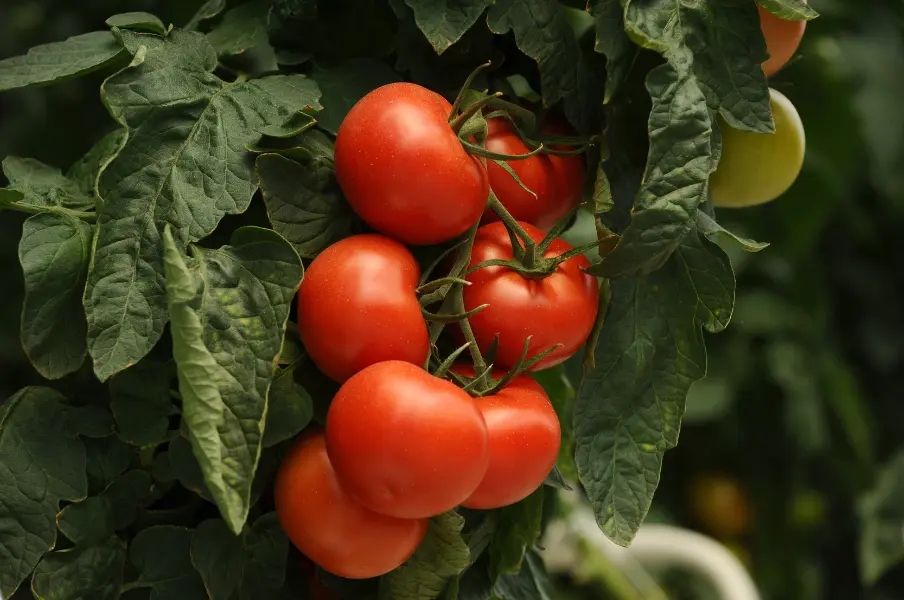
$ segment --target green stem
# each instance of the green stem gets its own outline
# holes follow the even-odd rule
[[[40,206],[15,202],[1,202],[0,207],[6,208],[29,214],[41,214],[48,213],[64,215],[84,220],[90,222],[95,222],[97,215],[93,212],[76,211],[62,207],[44,206]]]
[[[471,72],[460,89],[453,103],[448,119],[450,121],[454,118],[458,111],[465,94],[471,85],[476,76],[483,70],[491,66],[492,62],[488,60],[485,64],[480,65]]]
[[[536,266],[538,258],[536,250],[536,244],[534,241],[521,225],[506,209],[491,190],[488,205],[512,231],[516,233],[524,245],[524,266],[528,269],[532,269]]]
[[[491,101],[502,94],[498,93],[495,95],[484,98],[472,104],[460,114],[452,119],[449,124],[452,130],[457,134],[460,132],[465,123]]]

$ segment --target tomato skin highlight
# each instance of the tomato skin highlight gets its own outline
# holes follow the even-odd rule
[[[541,486],[555,464],[561,443],[561,427],[556,413],[548,396],[539,383],[525,375],[520,375],[495,394],[473,399],[484,416],[489,438],[489,466],[481,484],[461,505],[474,509],[491,509],[513,504],[525,498]],[[472,365],[460,364],[452,367],[451,372],[473,377],[475,373]],[[503,371],[494,370],[493,377],[498,379],[505,375]]]
[[[339,128],[335,146],[335,164],[338,181],[347,199],[359,216],[376,230],[410,245],[437,244],[461,235],[481,217],[488,197],[489,187],[486,170],[480,160],[467,153],[447,122],[452,106],[442,96],[418,85],[407,83],[391,83],[370,92],[353,107]]]
[[[490,304],[487,308],[470,317],[469,321],[479,347],[486,353],[498,333],[499,342],[494,363],[502,368],[512,368],[520,358],[527,337],[532,336],[528,359],[558,343],[559,347],[531,368],[534,372],[563,362],[577,351],[589,337],[598,311],[599,284],[595,278],[581,270],[590,267],[590,261],[582,254],[560,263],[554,273],[543,279],[530,279],[504,266],[492,266],[479,269],[465,277],[472,284],[463,288],[465,310],[471,310],[483,304]],[[483,226],[477,232],[469,269],[489,259],[511,260],[513,255],[510,240],[503,224],[499,222]],[[546,251],[544,258],[557,257],[573,248],[561,239],[555,239]],[[535,242],[541,241],[546,234],[528,223],[520,223]]]
[[[416,294],[420,272],[418,264],[410,251],[401,244],[385,236],[374,234],[364,234],[343,239],[324,250],[307,269],[298,294],[298,325],[301,338],[307,352],[319,369],[331,378],[340,383],[371,364],[394,359],[423,365],[429,350],[429,335]]]
[[[358,503],[341,487],[328,458],[324,435],[319,432],[302,436],[285,458],[276,477],[275,492],[276,511],[282,527],[293,544],[305,555],[324,569],[336,575],[347,578],[367,578],[379,576],[399,566],[414,552],[426,533],[427,521],[398,519],[374,513]]]
[[[508,161],[509,165],[526,187],[535,193],[536,198],[519,186],[512,176],[491,160],[486,164],[490,185],[499,200],[516,220],[527,222],[547,231],[581,201],[583,194],[584,166],[581,155],[567,156],[558,156],[547,154],[539,154],[527,159]],[[485,143],[487,149],[494,152],[511,155],[527,154],[531,151],[519,138],[515,129],[503,117],[488,120],[488,136]],[[573,131],[564,123],[555,120],[543,127],[544,132],[564,136],[573,135]],[[482,223],[497,222],[499,218],[492,209],[487,208],[482,219]],[[557,146],[553,149],[570,149]]]
[[[329,409],[326,428],[329,456],[344,487],[358,500],[375,512],[401,518],[420,518],[438,515],[457,506],[477,488],[484,476],[489,460],[487,431],[482,414],[468,394],[450,382],[436,377],[408,363],[397,361],[386,361],[367,368],[350,378],[337,393]]]
[[[759,12],[761,28],[766,42],[767,50],[770,56],[762,65],[763,71],[767,77],[771,77],[787,64],[797,50],[804,34],[806,26],[806,21],[795,21],[780,19],[761,6],[757,5]]]

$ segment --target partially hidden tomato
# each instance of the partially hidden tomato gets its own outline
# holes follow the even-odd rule
[[[702,529],[718,537],[726,537],[742,535],[750,530],[752,519],[751,509],[747,492],[737,480],[729,476],[716,473],[711,473],[698,476],[692,481],[688,498],[692,515]]]
[[[582,254],[560,263],[553,273],[542,279],[532,279],[504,266],[487,266],[471,273],[465,278],[472,284],[463,288],[464,307],[469,311],[483,304],[490,305],[468,319],[479,347],[486,353],[498,334],[499,340],[494,362],[498,367],[511,368],[521,356],[527,337],[531,336],[528,358],[532,357],[557,344],[561,345],[531,368],[535,371],[550,367],[565,361],[583,345],[589,336],[597,314],[599,289],[597,279],[581,270],[590,267],[590,261]],[[503,223],[495,222],[481,227],[477,232],[470,263],[471,268],[490,259],[512,260],[513,256],[511,242]],[[572,249],[569,244],[556,238],[544,254],[544,258],[554,258]],[[535,242],[543,240],[544,232],[527,223],[520,224]]]
[[[278,519],[290,540],[301,552],[325,570],[344,578],[367,578],[379,576],[399,566],[414,552],[426,533],[427,521],[423,519],[400,519],[375,513],[354,500],[340,485],[326,452],[326,442],[321,432],[302,436],[285,458],[277,475],[275,486],[275,502]]]
[[[452,509],[471,495],[483,479],[489,460],[487,430],[482,414],[469,395],[452,383],[405,362],[387,361],[367,368],[350,378],[340,389],[334,398],[328,412],[326,430],[329,455],[339,478],[347,490],[366,506],[379,513],[401,518],[417,518],[434,516]]]
[[[494,162],[488,160],[487,169],[490,185],[496,196],[514,218],[547,230],[579,203],[582,197],[584,173],[583,159],[580,155],[564,156],[538,154],[529,158],[507,161],[508,165],[518,177],[523,187],[507,172]],[[530,150],[519,137],[515,129],[502,117],[488,120],[488,134],[484,147],[493,152],[510,155],[528,154]],[[549,133],[565,136],[574,134],[563,123],[554,122],[543,129]],[[483,223],[498,221],[498,216],[488,207],[483,216]]]
[[[794,21],[782,19],[774,15],[764,8],[758,5],[761,27],[770,57],[761,65],[766,76],[770,77],[776,73],[791,59],[798,48],[805,31],[806,21]]]
[[[388,237],[376,234],[365,234],[346,238],[328,247],[308,266],[298,294],[298,327],[303,344],[308,354],[320,370],[336,381],[342,382],[369,365],[391,359],[423,364],[429,350],[429,336],[416,293],[420,272],[417,262],[408,249]]]
[[[489,189],[486,171],[481,161],[466,152],[448,122],[452,106],[443,97],[423,87],[408,83],[393,83],[381,87],[369,93],[352,108],[340,126],[335,145],[335,163],[338,182],[354,211],[374,229],[410,245],[437,244],[451,239],[463,233],[480,218],[486,204]]]
[[[474,398],[474,402],[482,412],[487,428],[489,444],[489,463],[486,474],[478,487],[461,505],[474,509],[489,509],[510,505],[525,498],[541,486],[556,462],[561,442],[560,423],[548,396],[540,384],[528,376],[520,375],[495,394]],[[473,377],[475,372],[471,365],[454,365],[451,372]],[[492,376],[498,379],[505,373],[497,370]]]

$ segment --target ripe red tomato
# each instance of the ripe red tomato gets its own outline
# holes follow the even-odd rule
[[[581,270],[590,266],[589,260],[581,254],[560,264],[554,273],[543,279],[530,279],[504,266],[484,267],[465,277],[471,284],[463,289],[465,309],[471,310],[483,304],[490,305],[468,319],[481,351],[487,351],[498,333],[499,340],[494,364],[507,368],[514,366],[520,357],[527,337],[532,335],[528,357],[534,356],[558,343],[562,345],[531,368],[535,371],[559,364],[575,353],[587,340],[596,317],[599,291],[597,279]],[[510,239],[502,223],[497,222],[482,227],[478,230],[472,253],[470,268],[489,259],[511,260],[513,256]],[[544,258],[557,257],[573,248],[558,238],[547,249]],[[545,234],[539,229],[526,223],[521,223],[527,233],[538,243]]]
[[[399,361],[387,361],[367,368],[350,378],[337,393],[329,409],[326,428],[329,456],[343,485],[364,505],[377,512],[395,517],[408,518],[430,517],[447,511],[460,504],[477,488],[485,474],[489,458],[486,426],[480,411],[468,394],[450,382],[436,377],[413,365]]]
[[[277,515],[284,530],[291,541],[301,552],[324,569],[339,576],[349,578],[366,578],[379,576],[399,566],[414,552],[426,533],[427,521],[423,519],[399,519],[372,512],[351,498],[339,484],[326,451],[326,442],[323,433],[303,435],[284,459],[277,476],[275,486],[275,502]]]
[[[485,419],[489,441],[489,467],[479,487],[461,504],[472,509],[489,509],[510,505],[525,498],[541,486],[556,462],[561,442],[560,423],[548,396],[540,384],[526,375],[517,377],[496,394],[473,398]],[[469,365],[456,365],[450,370],[461,375],[474,376],[474,368]],[[496,378],[502,377],[505,372],[499,371],[492,374]]]
[[[519,186],[512,176],[494,162],[488,160],[487,169],[490,185],[499,200],[517,220],[529,223],[547,231],[582,200],[584,172],[583,158],[579,155],[562,156],[540,154],[526,159],[507,162],[524,185],[535,193],[536,198]],[[497,153],[513,155],[530,153],[530,149],[522,142],[514,128],[503,117],[488,120],[488,136],[485,143],[487,149]],[[553,121],[544,126],[544,131],[551,134],[567,136],[574,133],[562,121]],[[490,208],[484,212],[483,222],[488,223],[500,220]],[[555,149],[564,149],[556,145]]]
[[[451,239],[463,233],[480,218],[486,204],[489,189],[485,168],[479,160],[466,152],[447,122],[452,106],[443,97],[423,87],[408,83],[391,83],[370,92],[351,109],[339,129],[335,146],[335,164],[338,181],[353,209],[373,228],[407,244],[437,244]]]
[[[382,235],[366,234],[346,238],[328,247],[308,266],[298,294],[298,327],[304,347],[318,368],[334,380],[342,382],[369,365],[392,359],[424,364],[429,348],[428,332],[416,294],[420,271],[415,258],[402,244]]]
[[[767,50],[770,56],[762,65],[765,75],[770,77],[779,71],[794,55],[803,37],[806,25],[806,21],[795,21],[780,19],[758,4],[761,28],[766,42]]]

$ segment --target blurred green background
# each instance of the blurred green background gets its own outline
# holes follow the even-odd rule
[[[904,594],[904,459],[894,460],[904,448],[904,237],[904,2],[889,0],[812,0],[821,17],[809,25],[798,58],[770,82],[796,104],[805,126],[808,146],[804,171],[792,189],[773,204],[741,211],[722,210],[717,217],[732,230],[772,245],[758,255],[732,255],[739,281],[737,306],[732,326],[723,334],[707,337],[711,374],[692,389],[679,448],[668,452],[650,519],[685,525],[717,536],[742,556],[767,599],[901,600]],[[15,153],[65,168],[86,151],[112,124],[97,95],[102,74],[53,87],[0,94],[0,157]],[[0,5],[0,58],[21,54],[31,46],[103,27],[105,17],[127,10],[150,10],[166,22],[185,23],[199,3],[181,0],[1,0]],[[5,273],[0,305],[9,315],[20,312],[22,290],[16,251],[22,217],[7,212],[0,221],[0,272]],[[17,318],[0,318],[0,393],[4,397],[24,385],[40,382],[19,348]],[[590,577],[560,577],[563,599],[617,598]],[[710,599],[694,579],[674,574],[663,583],[671,598]]]

